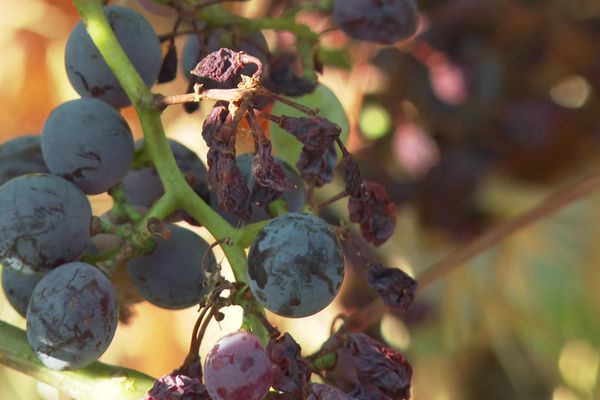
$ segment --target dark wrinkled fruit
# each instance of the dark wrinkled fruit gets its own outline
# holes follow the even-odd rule
[[[158,83],[167,83],[172,81],[176,78],[178,61],[177,54],[177,50],[176,46],[173,41],[169,46],[166,54],[163,61],[157,80]]]
[[[408,38],[417,32],[419,20],[419,12],[415,0],[335,0],[333,6],[333,21],[349,36],[355,39],[386,44],[391,44]]]
[[[324,150],[310,150],[306,148],[302,149],[299,160],[296,164],[303,180],[312,186],[320,187],[333,180],[334,171],[337,159],[337,155],[335,143],[331,143],[329,147]]]
[[[27,312],[27,338],[33,350],[44,365],[55,370],[76,369],[84,367],[99,358],[109,346],[115,333],[118,320],[118,305],[116,293],[109,279],[99,270],[92,265],[80,262],[73,262],[61,266],[49,272],[36,286],[31,297]]]
[[[324,384],[316,383],[312,383],[310,393],[305,400],[351,400],[355,398],[348,395],[334,386]]]
[[[280,116],[279,126],[284,130],[295,136],[304,146],[304,149],[321,152],[333,144],[335,140],[341,133],[341,128],[337,125],[324,118],[313,116],[309,118],[303,117],[292,117]]]
[[[265,87],[274,92],[289,96],[301,96],[312,92],[316,87],[317,81],[306,79],[296,74],[293,67],[293,58],[288,56],[279,56],[270,61],[268,72],[269,71],[268,77],[264,84]]]
[[[220,338],[207,355],[204,364],[204,377],[207,390],[213,400],[262,400],[267,393],[272,382],[272,376],[271,365],[264,349],[255,335],[244,331],[238,331]]]
[[[301,349],[297,342],[286,332],[282,337],[270,340],[267,347],[267,353],[273,366],[273,379],[272,388],[290,395],[295,395],[301,397],[305,387],[307,386],[311,373],[310,369],[301,356]]]
[[[416,295],[417,283],[414,279],[401,270],[396,268],[385,268],[382,263],[377,263],[369,268],[367,275],[368,285],[375,290],[383,300],[387,306],[395,310],[406,311],[412,303]]]
[[[410,390],[412,375],[412,369],[410,365],[401,354],[387,347],[364,333],[352,333],[336,336],[323,347],[336,349],[337,358],[335,367],[330,371],[326,371],[325,378],[347,393],[359,399],[393,399],[402,400],[410,398]]]
[[[153,386],[142,400],[211,400],[204,384],[201,383],[199,379],[180,374],[167,374],[156,380]]]
[[[362,193],[361,197],[350,197],[348,205],[350,221],[356,223],[360,224],[361,234],[368,241],[376,245],[380,245],[387,241],[392,235],[395,229],[396,219],[396,206],[390,198],[384,186],[378,183],[371,181],[364,181],[362,187]]]
[[[299,213],[290,213],[276,218],[261,230],[251,246],[248,257],[249,286],[256,298],[268,309],[280,315],[288,317],[303,317],[311,315],[323,309],[333,300],[341,285],[344,273],[344,261],[341,247],[332,228],[320,218],[312,215]]]
[[[15,270],[31,273],[45,272],[57,266],[76,259],[84,253],[88,246],[90,237],[91,208],[88,200],[78,187],[63,178],[48,174],[29,174],[12,179],[0,187],[0,263]]]
[[[239,53],[227,48],[220,48],[222,49],[209,54],[201,60],[191,72],[194,75],[201,78],[207,78],[219,82],[225,82],[230,80],[235,77],[244,66],[243,62],[241,60],[242,53]]]

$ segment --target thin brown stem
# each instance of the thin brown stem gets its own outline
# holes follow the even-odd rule
[[[469,260],[502,241],[512,234],[523,228],[548,216],[563,207],[587,195],[600,188],[600,170],[551,195],[534,208],[520,216],[496,227],[479,237],[442,260],[432,265],[417,277],[418,287],[417,292],[420,292],[464,264]],[[347,322],[348,329],[355,331],[362,331],[378,321],[388,309],[381,298],[377,298],[365,307],[350,315]]]
[[[349,194],[346,190],[342,190],[342,191],[328,199],[318,204],[316,207],[319,210],[335,202],[348,196]]]
[[[599,171],[549,196],[537,206],[524,214],[489,231],[447,257],[431,266],[420,274],[417,280],[419,284],[418,291],[421,291],[462,265],[467,261],[505,239],[517,231],[555,212],[566,205],[591,193],[600,187],[600,171]]]

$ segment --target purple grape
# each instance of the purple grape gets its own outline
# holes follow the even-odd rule
[[[122,182],[128,202],[133,205],[142,207],[149,208],[165,193],[157,171],[152,167],[144,167],[130,170],[124,177]],[[209,202],[209,194],[207,178],[207,169],[196,153],[184,145],[174,140],[169,139],[169,145],[179,168],[194,191],[205,201]],[[186,212],[179,210],[173,216],[168,218],[169,222],[174,222],[178,220],[183,219],[192,224],[199,225]],[[139,147],[143,145],[143,139],[136,142],[135,146]]]
[[[92,97],[97,98],[119,108],[131,105],[128,97],[89,36],[81,20],[70,34],[65,51],[65,61],[68,77],[71,83],[80,96],[87,98]],[[123,49],[147,86],[151,86],[155,82],[160,70],[162,59],[162,53],[159,41],[153,28],[144,17],[131,9],[117,6],[105,6],[104,11],[110,25]]]
[[[101,194],[121,181],[129,169],[133,160],[133,136],[125,119],[113,108],[101,101],[94,99],[78,99],[64,103],[54,110],[46,121],[41,139],[42,151],[47,165],[54,174],[60,175],[76,184],[87,194]]]
[[[88,200],[78,187],[63,178],[48,174],[29,174],[12,179],[0,187],[0,261],[4,266],[28,273],[45,272],[59,265],[75,260],[86,251],[90,238],[91,207]]]
[[[357,398],[348,395],[336,387],[324,384],[317,383],[313,383],[311,386],[311,391],[306,400],[352,400]]]
[[[6,297],[11,306],[23,317],[25,317],[29,300],[34,289],[37,284],[44,275],[42,274],[26,274],[7,268],[2,268],[2,286]]]
[[[341,246],[332,228],[321,218],[312,215],[293,212],[277,217],[262,229],[255,238],[248,255],[248,272],[250,289],[259,301],[268,309],[277,314],[288,317],[303,317],[311,315],[323,309],[333,300],[341,285],[344,273],[344,260]]]
[[[34,135],[27,135],[14,138],[0,145],[0,185],[11,179],[25,174],[34,173],[45,173],[49,172],[42,155],[40,140],[40,136]]]
[[[267,394],[272,381],[272,375],[271,364],[264,349],[255,335],[244,331],[238,331],[220,338],[205,358],[204,369],[204,375],[206,387],[213,400],[261,400]]]
[[[171,309],[182,309],[198,304],[202,297],[207,294],[208,288],[206,279],[207,273],[216,271],[216,260],[205,240],[192,231],[173,225],[168,225],[171,235],[168,240],[159,239],[153,252],[148,255],[130,260],[128,269],[133,283],[143,297],[150,302],[160,307]],[[204,258],[205,265],[201,265]]]
[[[417,31],[419,19],[419,12],[415,0],[334,0],[333,9],[333,19],[347,35],[355,39],[386,44],[391,44],[406,39],[411,36]]]
[[[96,360],[103,354],[110,344],[115,333],[118,321],[118,305],[116,293],[110,281],[102,272],[92,265],[80,262],[73,262],[61,266],[49,272],[36,286],[31,297],[27,311],[27,335],[29,343],[41,362],[49,368],[56,370],[65,370],[82,368]]]

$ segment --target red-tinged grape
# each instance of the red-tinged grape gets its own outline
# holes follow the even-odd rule
[[[339,389],[333,386],[324,384],[316,383],[311,384],[311,391],[306,400],[351,400],[355,399],[358,400],[358,398],[352,397],[345,393]]]
[[[106,191],[120,182],[130,168],[134,153],[133,136],[125,119],[113,108],[104,102],[94,99],[78,99],[64,103],[54,110],[46,121],[41,141],[44,160],[52,172],[73,182],[88,194],[99,194]]]
[[[267,394],[272,381],[272,367],[265,351],[257,337],[243,330],[221,337],[207,355],[204,364],[204,375],[206,387],[213,400],[261,400]]]
[[[28,174],[13,179],[0,186],[0,261],[4,267],[9,267],[22,272],[33,273],[45,272],[59,265],[75,260],[83,254],[88,246],[90,238],[91,208],[89,201],[77,186],[58,176],[47,174]]]
[[[27,310],[27,336],[30,344],[40,361],[49,368],[56,370],[66,370],[82,368],[98,359],[109,346],[115,333],[118,320],[118,305],[116,293],[109,279],[98,269],[92,265],[80,262],[74,262],[60,266],[46,274],[33,291]]]
[[[347,35],[355,39],[386,44],[391,44],[409,38],[417,31],[419,19],[419,12],[415,0],[335,0],[333,6],[333,19]]]
[[[252,292],[261,303],[269,310],[286,317],[306,317],[323,309],[333,300],[341,285],[344,273],[344,260],[341,246],[332,228],[322,219],[313,215],[294,212],[277,217],[262,229],[255,238],[248,255],[248,265],[249,285]]]
[[[88,34],[81,20],[70,34],[65,51],[65,61],[68,78],[76,91],[83,97],[94,97],[106,102],[118,108],[130,105],[130,101],[116,77],[106,63]],[[104,11],[110,25],[127,56],[142,78],[146,85],[151,86],[157,78],[161,67],[162,53],[159,41],[153,28],[145,18],[133,10],[124,7],[114,6],[105,6]]]

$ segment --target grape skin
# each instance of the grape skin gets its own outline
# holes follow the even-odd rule
[[[47,165],[54,174],[60,175],[76,184],[87,194],[99,194],[118,184],[123,178],[129,169],[133,160],[134,153],[133,136],[125,119],[113,108],[101,101],[94,99],[77,99],[62,104],[53,111],[46,121],[41,139],[42,151]]]
[[[61,266],[49,272],[36,286],[31,297],[27,312],[27,335],[29,343],[40,360],[49,368],[57,370],[81,369],[99,358],[109,346],[115,333],[118,321],[118,305],[116,293],[110,281],[102,272],[92,265],[80,262],[73,262]]]
[[[188,80],[196,78],[190,72],[205,55],[218,50],[223,47],[230,48],[235,51],[243,51],[248,54],[257,57],[265,64],[267,59],[265,53],[268,49],[268,45],[262,33],[258,32],[250,33],[241,37],[237,43],[229,44],[223,43],[222,36],[230,34],[223,29],[216,29],[209,37],[205,53],[200,54],[200,47],[196,35],[190,35],[186,40],[182,51],[181,64],[185,75]],[[202,80],[207,88],[220,87],[220,88],[233,87],[239,83],[240,79],[234,79],[235,82],[218,83],[207,79]],[[236,76],[242,75],[251,76],[256,70],[255,65],[250,65],[243,68]]]
[[[87,250],[90,237],[91,206],[87,198],[74,184],[60,177],[49,174],[29,174],[12,179],[0,187],[0,261],[3,265],[25,273],[44,272],[64,263],[75,260]]]
[[[155,250],[148,255],[130,260],[128,269],[132,280],[141,295],[152,304],[169,309],[182,309],[198,304],[200,300],[209,291],[206,283],[207,273],[216,271],[216,260],[205,240],[193,232],[175,225],[167,225],[172,234],[168,240],[158,239]],[[206,253],[205,261],[206,269],[202,267],[202,259]]]
[[[272,367],[265,351],[257,337],[250,333],[243,331],[238,331],[222,337],[217,342],[206,356],[204,366],[204,377],[207,390],[213,400],[261,400],[267,393],[272,381]]]
[[[152,167],[144,167],[130,170],[125,176],[122,182],[127,199],[132,205],[149,208],[164,194],[164,189],[157,171]],[[168,142],[178,167],[192,188],[203,200],[208,201],[209,197],[209,192],[207,179],[207,169],[196,153],[184,145],[170,138]],[[184,219],[191,224],[198,225],[186,212],[179,210],[166,219],[170,222],[174,222],[181,219]],[[135,143],[136,148],[141,147],[144,140],[140,140]]]
[[[313,215],[298,213],[290,213],[276,218],[262,229],[254,240],[248,255],[248,264],[249,286],[254,295],[266,308],[275,313],[287,317],[303,317],[311,315],[323,309],[333,300],[341,285],[344,273],[344,263],[342,250],[333,230],[325,221]]]
[[[23,135],[10,140],[0,145],[0,185],[11,179],[25,174],[34,173],[45,173],[49,172],[43,158],[41,149],[40,136],[36,135]]]
[[[305,188],[304,183],[294,168],[286,162],[278,157],[274,157],[276,161],[281,163],[289,183],[291,184],[291,188],[282,195],[282,199],[286,201],[287,211],[292,212],[299,211],[305,204]],[[251,192],[254,184],[254,179],[252,175],[252,164],[254,156],[252,153],[245,153],[236,157],[236,163]],[[215,192],[213,190],[210,194],[210,200],[211,206],[219,212],[228,222],[234,226],[241,224],[241,220],[236,216],[231,213],[224,212],[218,206],[218,200]],[[271,217],[264,208],[253,205],[251,216],[248,222],[250,223],[260,221],[271,218]]]
[[[1,281],[2,279],[2,285],[6,298],[12,307],[23,317],[25,317],[29,300],[34,289],[37,284],[44,275],[45,274],[26,274],[15,271],[9,268],[2,268]]]
[[[106,102],[117,108],[125,107],[131,104],[126,94],[87,33],[84,25],[81,20],[70,34],[65,51],[65,63],[68,77],[72,85],[79,95],[86,98],[93,97]],[[128,8],[116,6],[105,6],[104,12],[121,46],[147,86],[152,86],[158,76],[162,61],[162,53],[159,41],[153,28],[143,16]]]
[[[419,12],[415,0],[334,0],[333,9],[333,21],[349,36],[355,39],[385,44],[391,44],[409,38],[417,31],[419,19]]]

